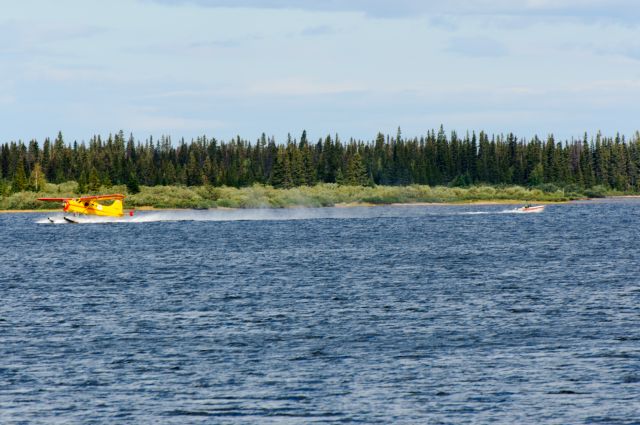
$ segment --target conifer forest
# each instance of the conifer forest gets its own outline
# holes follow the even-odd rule
[[[78,182],[78,192],[86,192],[113,185],[126,185],[134,194],[139,185],[151,186],[166,185],[246,187],[257,183],[282,188],[329,183],[357,186],[386,185],[444,185],[462,187],[476,184],[536,186],[552,184],[558,187],[588,188],[598,186],[619,191],[640,192],[640,132],[627,139],[623,136],[584,135],[582,139],[556,140],[553,136],[525,139],[512,134],[465,133],[447,132],[441,127],[419,137],[405,138],[400,130],[394,135],[379,134],[372,140],[342,140],[338,135],[329,135],[317,140],[309,140],[306,133],[279,141],[264,134],[256,140],[246,140],[239,137],[226,141],[203,137],[177,141],[165,136],[141,141],[121,131],[106,137],[94,136],[87,142],[67,141],[60,132],[55,139],[4,142],[0,147],[0,186],[3,196],[22,191],[38,191],[45,183]]]

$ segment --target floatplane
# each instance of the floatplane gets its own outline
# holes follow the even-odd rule
[[[73,215],[69,216],[66,215],[62,217],[66,222],[73,223],[80,223],[78,219],[81,215],[102,217],[111,218],[122,218],[124,215],[123,203],[125,196],[120,194],[88,196],[74,198],[38,198],[39,201],[52,202],[62,202],[63,212]],[[133,217],[133,211],[129,211],[128,215]],[[49,216],[48,220],[53,223],[55,221]],[[111,201],[111,203],[101,203],[101,201]]]

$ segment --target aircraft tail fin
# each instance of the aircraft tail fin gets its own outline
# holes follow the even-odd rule
[[[113,212],[121,216],[123,215],[123,204],[122,200],[118,199],[117,199],[115,200],[114,200],[110,207],[111,209],[112,207]]]

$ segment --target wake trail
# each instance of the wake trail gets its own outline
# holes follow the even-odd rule
[[[301,208],[297,209],[258,209],[236,210],[201,210],[137,212],[133,217],[126,216],[121,218],[88,216],[70,217],[79,224],[101,224],[112,223],[133,224],[163,222],[215,221],[276,221],[322,219],[343,219],[356,218],[379,217],[379,214],[374,214],[370,211],[356,211],[357,208],[350,209],[336,208]],[[65,220],[63,215],[57,215],[37,219],[36,224],[71,224]]]
[[[165,222],[186,222],[199,221],[203,222],[244,221],[280,221],[330,219],[362,219],[408,217],[436,217],[470,215],[522,214],[517,209],[495,210],[461,211],[443,210],[439,207],[415,210],[415,214],[406,215],[406,211],[388,207],[371,207],[333,208],[322,208],[255,209],[215,210],[181,210],[137,211],[133,217],[125,216],[120,218],[89,216],[67,216],[79,224],[135,224]],[[74,224],[64,220],[65,214],[55,214],[47,217],[40,217],[35,222],[39,224]]]
[[[516,209],[506,209],[508,210],[490,211],[470,211],[457,213],[457,215],[486,215],[507,214],[522,214],[523,212]]]

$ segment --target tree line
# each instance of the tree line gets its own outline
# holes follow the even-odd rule
[[[640,133],[636,132],[628,141],[624,136],[606,137],[599,133],[590,137],[586,133],[582,139],[558,141],[551,135],[542,140],[536,136],[528,140],[511,134],[490,135],[484,132],[460,135],[455,132],[446,133],[441,126],[438,131],[431,130],[421,137],[404,138],[400,130],[393,136],[380,134],[373,140],[366,141],[351,139],[343,142],[338,135],[323,137],[314,142],[308,140],[305,130],[298,139],[291,136],[281,143],[264,134],[254,142],[237,137],[227,142],[203,136],[187,142],[183,139],[176,143],[166,136],[139,141],[121,131],[105,138],[94,136],[87,142],[66,143],[61,132],[54,140],[3,143],[0,147],[0,187],[3,195],[26,190],[40,191],[46,182],[57,183],[74,180],[78,182],[78,192],[83,193],[114,185],[126,184],[130,191],[136,192],[140,185],[206,185],[242,187],[257,183],[287,188],[324,182],[351,185],[406,185],[413,184],[466,186],[479,183],[536,186],[547,184],[588,188],[598,185],[622,191],[640,191]]]

